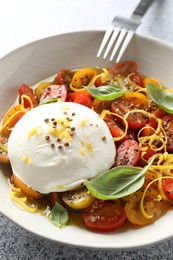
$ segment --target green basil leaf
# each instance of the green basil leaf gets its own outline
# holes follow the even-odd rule
[[[59,228],[65,227],[69,219],[69,217],[67,209],[63,207],[63,206],[56,202],[54,206],[48,216],[48,220],[57,227],[61,227]]]
[[[49,103],[57,102],[58,100],[58,98],[47,98],[42,100],[41,100],[39,104],[39,105],[43,105]]]
[[[152,83],[148,83],[147,86],[147,91],[152,100],[162,109],[170,114],[173,114],[173,93],[168,92],[159,88],[153,84]]]
[[[115,167],[103,173],[92,180],[86,183],[85,184],[90,193],[95,197],[102,200],[118,199],[128,195],[136,191],[140,188],[141,188],[145,180],[145,174],[148,169],[151,165],[154,159],[152,159],[148,165],[144,168],[142,169],[137,167],[129,166],[121,166]]]
[[[106,85],[106,86],[95,87],[95,86],[88,87],[84,87],[93,97],[99,100],[111,101],[122,96],[126,91],[127,90],[122,88],[122,87],[110,85]]]

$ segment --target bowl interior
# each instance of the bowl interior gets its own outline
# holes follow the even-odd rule
[[[99,31],[88,31],[61,35],[48,38],[29,44],[14,51],[0,60],[1,81],[0,82],[0,114],[1,118],[12,103],[16,97],[18,87],[23,83],[31,85],[51,75],[55,74],[62,68],[72,69],[86,67],[109,67],[114,65],[114,61],[110,62],[101,58],[97,59],[96,54],[103,36],[103,32]],[[139,228],[126,227],[115,233],[103,234],[91,232],[80,226],[69,226],[63,229],[56,228],[48,222],[47,218],[38,214],[32,214],[24,211],[16,207],[9,198],[9,190],[8,179],[11,169],[7,166],[1,165],[0,172],[0,211],[9,218],[24,228],[36,234],[53,240],[71,245],[94,248],[129,248],[147,245],[172,236],[173,232],[170,228],[169,224],[172,220],[173,212],[169,211],[165,216],[150,226]],[[173,47],[157,41],[151,38],[147,38],[136,34],[132,41],[128,47],[122,59],[125,60],[133,60],[138,63],[139,71],[151,77],[156,78],[169,88],[173,87],[173,79],[172,75],[173,61],[172,57]]]

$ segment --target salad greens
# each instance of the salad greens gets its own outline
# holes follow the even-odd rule
[[[54,206],[48,216],[48,220],[57,227],[63,228],[64,227],[65,227],[69,219],[69,217],[67,209],[65,208],[60,204],[56,202]]]
[[[156,104],[162,109],[170,114],[173,114],[173,93],[168,92],[165,90],[161,89],[155,85],[151,83],[148,83],[147,86],[147,91],[149,95]]]
[[[98,99],[99,100],[104,100],[111,101],[122,96],[126,91],[126,89],[119,86],[111,85],[106,85],[104,86],[97,87],[93,86],[89,87],[84,87],[93,97]]]

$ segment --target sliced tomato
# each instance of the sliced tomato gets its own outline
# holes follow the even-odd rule
[[[160,84],[156,79],[152,78],[144,78],[143,83],[144,83],[144,87],[146,87],[148,83],[151,83],[159,87],[160,87]]]
[[[162,125],[166,134],[167,138],[167,143],[166,148],[168,152],[173,152],[173,115],[167,115],[163,117],[162,120]]]
[[[138,162],[140,158],[141,154],[141,150],[139,146],[137,141],[133,140],[127,140],[123,142],[122,142],[117,149],[117,153],[115,161],[115,165],[119,166],[120,165],[130,165],[135,166]]]
[[[143,144],[142,148],[145,147],[144,153],[143,151],[143,153],[142,158],[147,161],[154,155],[156,154],[156,151],[152,150],[150,146],[149,145],[145,145],[145,146]]]
[[[161,108],[157,108],[157,107],[150,113],[154,114],[157,118],[164,118],[162,117],[166,116],[167,113],[163,110]]]
[[[12,129],[15,125],[25,113],[22,109],[22,107],[19,103],[19,105],[17,105],[9,110],[5,115],[2,123],[2,132],[4,136],[9,137],[10,133],[11,133]]]
[[[38,102],[33,93],[33,91],[30,87],[25,84],[22,84],[19,88],[18,90],[19,94],[19,101],[21,104],[21,99],[23,95],[26,95],[29,99],[28,101],[28,99],[24,97],[24,107],[27,108],[31,108],[31,102],[34,108],[35,107],[38,105]]]
[[[107,83],[106,82],[102,82],[101,77],[100,75],[99,77],[97,77],[94,83],[95,86],[97,87],[107,85]]]
[[[93,68],[85,68],[83,69],[82,69],[76,72],[73,77],[71,83],[73,88],[78,88],[76,89],[83,87],[81,86],[85,86],[89,85],[89,84],[96,73],[97,73],[95,69]]]
[[[125,95],[112,101],[111,104],[111,111],[118,114],[122,117],[123,117],[130,111],[137,109],[146,109],[148,106],[148,100],[146,96],[144,94],[135,92],[127,92]],[[148,118],[144,113],[140,112],[131,112],[127,118],[128,123],[130,128],[137,130],[142,128],[147,122],[147,118]]]
[[[158,124],[157,120],[153,117],[149,117],[147,121],[148,121],[146,125],[145,126],[145,127],[142,131],[142,136],[149,136],[153,134],[154,134],[155,130],[156,129]]]
[[[67,96],[67,89],[65,85],[51,85],[47,87],[43,92],[40,98],[40,100],[42,100],[50,98],[58,98],[62,100],[64,102],[66,100]]]
[[[0,137],[0,163],[9,163],[8,152],[7,148],[8,144],[8,138],[6,137]]]
[[[134,73],[130,76],[130,80],[135,84],[139,86],[144,87],[143,79],[141,75],[138,73]]]
[[[129,108],[134,109],[134,108],[139,109],[144,109],[144,111],[147,107],[148,109],[148,99],[146,95],[142,93],[138,92],[126,92],[122,98],[123,98],[125,104],[129,106]]]
[[[123,61],[116,64],[116,65],[109,70],[110,76],[115,76],[119,74],[126,77],[127,76],[132,73],[136,73],[137,69],[137,63],[133,61]]]
[[[59,71],[56,78],[56,83],[59,85],[66,85],[64,86],[69,87],[70,84],[73,76],[74,74],[75,73],[70,70],[64,69],[63,69]]]
[[[113,231],[119,229],[124,223],[126,219],[126,214],[125,216],[124,208],[119,204],[115,202],[111,201],[103,201],[95,200],[95,202],[89,207],[85,210],[82,216],[84,224],[87,228],[91,229],[96,231],[107,232]]]
[[[123,124],[120,123],[119,120],[116,119],[116,116],[111,115],[111,116],[109,115],[104,118],[104,120],[106,123],[110,131],[112,136],[116,138],[117,137],[122,137],[122,139],[118,140],[121,142],[126,141],[124,140],[128,140],[130,139],[135,140],[136,138],[135,132],[131,129],[128,129],[126,135],[123,137],[121,136],[123,136],[125,132],[125,128],[124,128]]]
[[[30,187],[24,183],[15,175],[13,173],[12,177],[12,181],[17,188],[20,188],[22,193],[26,196],[30,198],[37,199],[42,198],[40,197],[44,197],[42,196],[44,195],[39,192],[34,190]]]
[[[74,99],[74,102],[85,106],[91,109],[93,108],[93,103],[90,97],[82,94],[81,95],[77,95]]]
[[[67,191],[62,193],[61,200],[69,207],[78,210],[84,209],[90,206],[94,202],[95,198],[90,194],[86,188],[87,187],[81,187],[83,188]]]
[[[142,226],[147,225],[154,222],[164,214],[166,210],[166,204],[164,200],[158,200],[158,195],[160,195],[157,189],[151,188],[147,191],[144,201],[144,207],[145,211],[147,214],[153,216],[150,218],[146,218],[142,213],[140,207],[140,202],[143,194],[143,190],[140,190],[136,192],[129,196],[128,200],[125,206],[125,210],[127,217],[128,221],[136,225]]]
[[[147,117],[144,113],[140,112],[133,112],[129,114],[127,118],[128,126],[131,128],[135,130],[139,130],[146,125],[148,117],[147,119]]]
[[[168,199],[173,200],[173,179],[171,178],[165,178],[162,180],[162,184],[163,190],[165,194]]]
[[[93,105],[94,111],[98,113],[99,114],[101,114],[103,110],[110,110],[110,101],[107,101],[95,99],[93,101]]]

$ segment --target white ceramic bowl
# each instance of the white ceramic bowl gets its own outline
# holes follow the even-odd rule
[[[15,98],[18,86],[24,83],[31,85],[38,81],[58,72],[61,68],[76,68],[96,66],[105,67],[113,65],[114,62],[111,63],[107,60],[97,59],[96,54],[104,33],[100,31],[92,31],[90,32],[82,32],[66,34],[48,38],[32,43],[16,50],[0,60],[0,117],[2,117]],[[10,171],[8,167],[1,165],[0,174],[0,212],[22,227],[36,234],[52,240],[70,245],[93,248],[115,249],[122,248],[129,248],[145,246],[159,241],[168,238],[173,235],[173,229],[171,225],[173,217],[173,213],[171,210],[159,220],[153,224],[142,228],[123,228],[119,232],[103,234],[91,232],[81,227],[75,226],[71,226],[61,229],[55,227],[43,216],[26,212],[14,205],[9,196],[9,186],[7,180],[8,174]],[[137,61],[140,71],[147,75],[158,79],[169,88],[173,87],[173,47],[157,40],[136,35],[129,46],[122,60],[129,59]]]

